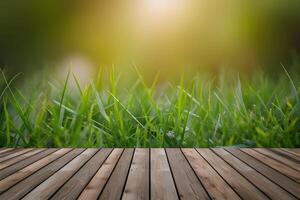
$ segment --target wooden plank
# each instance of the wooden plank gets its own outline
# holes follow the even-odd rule
[[[300,164],[285,157],[281,155],[277,154],[276,153],[271,151],[267,149],[256,148],[253,150],[255,150],[271,158],[288,166],[298,171],[300,171]]]
[[[102,191],[106,183],[115,167],[118,162],[120,157],[121,157],[123,150],[124,149],[114,149],[107,159],[98,171],[90,182],[85,188],[83,192],[81,194],[78,199],[81,200],[85,200],[87,199],[92,200],[96,200]]]
[[[283,188],[298,198],[300,198],[300,189],[299,184],[298,184],[294,181],[265,164],[259,161],[251,156],[236,148],[226,148],[226,150],[250,166],[258,171],[269,179]]]
[[[9,188],[17,183],[35,172],[45,166],[58,158],[71,150],[72,149],[62,149],[58,151],[57,151],[46,157],[20,170],[14,174],[11,175],[0,181],[0,194]]]
[[[16,157],[10,159],[0,163],[0,170],[5,168],[20,161],[25,159],[40,152],[46,150],[44,149],[35,149],[33,150],[28,152]]]
[[[217,149],[150,149],[113,149],[91,149],[95,151],[85,158],[77,159],[88,150],[80,149],[11,149],[3,152],[0,164],[0,199],[20,199],[24,197],[28,199],[44,198],[61,199],[150,199],[241,199],[268,199],[300,199],[299,171],[300,157],[294,150],[280,148],[268,149],[239,149],[233,148]],[[59,151],[61,155],[52,156]]]
[[[287,151],[283,149],[275,148],[270,149],[268,150],[275,152],[273,153],[279,154],[279,155],[291,160],[294,162],[298,163],[299,165],[300,163],[300,154],[299,156],[296,154],[292,152]]]
[[[8,152],[14,150],[14,148],[4,148],[0,150],[0,157],[2,153]]]
[[[84,149],[74,149],[46,166],[38,171],[27,178],[18,183],[2,194],[0,195],[0,199],[6,199],[15,200],[20,199],[37,186],[45,180],[55,173],[67,163],[74,158],[84,151]]]
[[[296,199],[296,198],[271,181],[243,162],[228,152],[223,149],[219,148],[218,149],[214,148],[216,149],[211,149],[221,157],[231,166],[246,178],[253,184],[262,191],[269,197],[272,199]]]
[[[252,149],[240,149],[244,152],[250,155],[260,161],[264,163],[274,169],[282,173],[299,183],[300,183],[300,172],[289,167],[284,164],[277,161],[262,154]]]
[[[151,149],[151,153],[150,155],[151,159],[150,164],[150,175],[151,173],[150,179],[151,183],[150,184],[151,192],[150,190],[151,198],[151,199],[155,200],[156,199],[164,199],[168,200],[168,199],[172,200],[179,199],[178,196],[174,182],[168,162],[165,151],[164,149]]]
[[[0,154],[0,158],[1,158],[10,154],[23,150],[23,148],[12,148],[14,149],[10,149],[7,151],[3,152]]]
[[[231,200],[240,199],[240,198],[235,192],[223,179],[203,158],[195,149],[182,149],[183,152],[189,162],[194,170],[198,177],[201,181],[212,199],[229,199]]]
[[[32,150],[34,149],[32,148],[28,149],[20,149],[19,151],[12,153],[0,158],[0,163],[15,157],[23,154]]]
[[[125,186],[126,181],[129,170],[133,155],[134,151],[134,149],[125,149],[118,163],[106,185],[99,198],[100,199],[108,200],[113,199],[120,199],[122,196],[123,190]]]
[[[269,199],[269,198],[249,182],[235,170],[230,166],[223,160],[215,154],[209,149],[197,149],[197,150],[204,158],[226,181],[243,199]]]
[[[105,160],[109,155],[111,153],[112,149],[102,149],[94,155],[78,172],[59,189],[51,199],[55,199],[59,200],[62,199],[66,200],[77,199],[81,192],[91,179],[100,167]]]
[[[180,149],[166,149],[167,156],[169,160],[170,166],[173,173],[174,178],[177,188],[180,199],[188,199],[186,200],[195,199],[210,199],[207,193],[198,179],[193,170],[182,153]]]
[[[24,200],[39,199],[49,199],[64,183],[78,171],[81,167],[82,166],[99,150],[97,149],[87,149],[58,171],[38,186],[29,193],[23,198]]]
[[[290,151],[290,150],[285,148],[281,148],[279,149],[287,153],[291,156],[293,156],[291,157],[297,160],[300,159],[300,154],[293,152],[295,151]]]
[[[136,149],[134,155],[132,163],[130,169],[127,181],[124,192],[122,198],[122,199],[131,200],[139,200],[137,199],[144,200],[148,200],[150,196],[150,191],[149,178],[150,173],[149,172],[150,168],[149,157],[149,149]]]
[[[40,159],[52,153],[58,149],[48,149],[44,151],[43,151],[32,156],[31,157],[18,162],[11,166],[7,167],[4,169],[0,170],[0,180],[1,180],[12,174],[34,162],[35,162]]]
[[[300,155],[300,148],[285,148],[285,150],[291,151],[299,155]]]

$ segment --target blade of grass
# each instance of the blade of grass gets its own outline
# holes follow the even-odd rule
[[[5,123],[6,127],[5,131],[6,135],[6,146],[9,147],[11,143],[10,136],[10,124],[11,122],[9,114],[7,110],[7,104],[5,100],[4,102],[4,106],[3,104],[5,116]]]
[[[120,105],[135,121],[143,128],[144,128],[144,126],[131,112],[120,102],[118,98],[114,96],[111,92],[107,91]]]
[[[298,103],[299,103],[300,99],[299,101],[299,96],[295,85],[293,80],[292,79],[290,75],[282,63],[281,64],[282,68],[284,69],[285,73],[288,78],[293,89],[294,94]]]
[[[91,83],[92,88],[93,92],[96,97],[97,104],[101,114],[109,123],[110,121],[110,120],[107,114],[103,105],[103,101],[100,96],[94,84],[95,83]]]
[[[73,73],[75,72],[72,72],[73,78],[76,84],[77,88],[80,93],[81,97],[83,93],[78,80],[75,74]]]
[[[59,110],[61,111],[62,106],[64,98],[65,98],[65,96],[68,84],[71,71],[72,71],[72,65],[70,65],[70,67],[68,71],[67,76],[65,80],[65,83],[64,84],[62,93],[60,103]]]
[[[4,95],[6,91],[10,86],[15,79],[20,75],[21,75],[21,73],[17,73],[19,74],[14,75],[10,80],[1,93],[0,97],[0,101]],[[3,77],[5,76],[3,71],[4,70],[0,69]]]

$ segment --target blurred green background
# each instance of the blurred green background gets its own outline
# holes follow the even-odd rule
[[[206,70],[217,71],[221,66],[248,73],[261,67],[272,72],[281,69],[280,61],[288,67],[297,66],[300,47],[300,1],[292,0],[267,0],[263,1],[247,0],[240,1],[234,0],[120,0],[105,1],[99,0],[2,0],[0,4],[0,67],[11,73],[23,72],[28,75],[46,65],[52,70],[66,67],[70,63],[81,66],[80,70],[88,73],[100,65],[107,66],[116,65],[125,67],[133,63],[139,66],[150,75],[160,70],[163,74],[176,73],[181,70],[188,71],[197,71]]]

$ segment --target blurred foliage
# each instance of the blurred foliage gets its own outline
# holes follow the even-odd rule
[[[138,69],[131,78],[120,74],[118,70],[107,72],[100,69],[97,77],[87,85],[81,85],[79,80],[72,71],[69,71],[64,81],[60,82],[56,79],[45,80],[40,78],[35,81],[29,81],[21,88],[14,85],[15,77],[8,79],[3,72],[1,77],[6,80],[0,86],[0,147],[145,147],[206,147],[229,146],[254,147],[300,147],[300,125],[299,121],[300,105],[300,75],[291,75],[283,67],[280,77],[274,80],[264,73],[258,73],[250,80],[245,79],[237,74],[229,74],[225,72],[218,76],[198,75],[192,79],[170,82],[161,82],[159,77],[154,78],[151,84],[146,84]],[[234,76],[234,80],[227,77]]]
[[[11,0],[0,2],[0,66],[7,68],[14,73],[21,71],[28,72],[45,65],[52,66],[58,65],[62,62],[71,62],[75,58],[83,58],[95,65],[109,65],[114,64],[127,65],[133,62],[143,67],[148,72],[160,70],[163,74],[178,69],[209,69],[218,70],[219,66],[229,66],[248,73],[258,66],[264,66],[273,70],[280,67],[280,62],[290,65],[294,57],[298,57],[300,46],[300,1],[286,0],[274,0],[260,1],[246,0],[242,1],[232,0],[223,1],[211,0],[138,0],[114,1],[92,0],[81,1],[77,0]]]

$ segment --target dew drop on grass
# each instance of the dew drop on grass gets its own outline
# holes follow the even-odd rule
[[[166,133],[167,137],[172,138],[176,137],[175,136],[173,131],[169,131]]]

